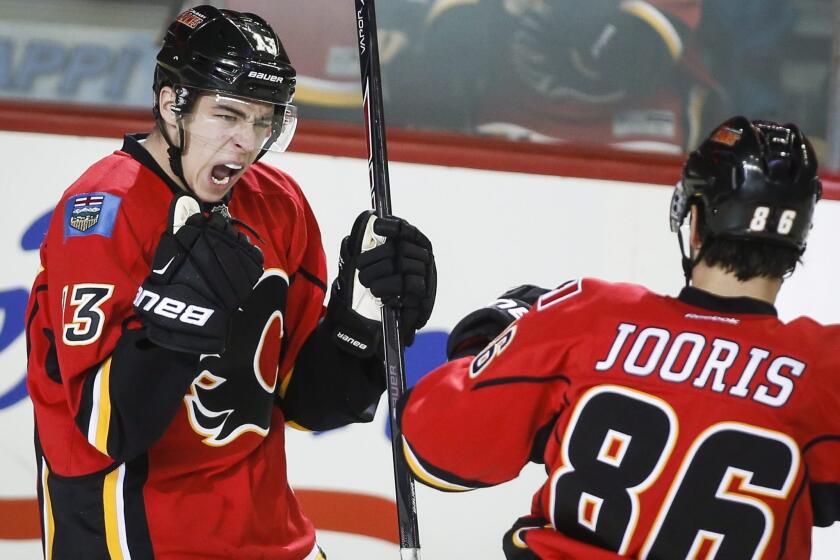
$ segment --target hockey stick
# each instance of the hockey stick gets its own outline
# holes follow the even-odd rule
[[[391,203],[385,133],[383,101],[374,5],[374,0],[355,0],[357,30],[366,131],[368,142],[368,162],[372,204],[378,217],[391,216]],[[382,316],[390,425],[401,555],[402,560],[414,560],[420,557],[419,535],[414,485],[402,452],[402,435],[396,420],[396,403],[406,389],[403,349],[398,330],[399,312],[395,309],[383,307]]]

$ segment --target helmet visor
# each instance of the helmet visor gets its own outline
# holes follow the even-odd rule
[[[192,88],[198,96],[190,112],[181,116],[181,121],[188,134],[186,147],[197,142],[219,151],[233,151],[249,153],[254,157],[262,151],[283,152],[289,146],[297,126],[297,108],[292,105],[274,104],[257,100],[234,96],[221,92]]]

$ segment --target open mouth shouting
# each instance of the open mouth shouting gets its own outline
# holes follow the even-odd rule
[[[210,174],[210,178],[213,183],[220,186],[224,186],[230,184],[232,177],[238,173],[243,169],[243,165],[235,163],[226,163],[213,166]]]

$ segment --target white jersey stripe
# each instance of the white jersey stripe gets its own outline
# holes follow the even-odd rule
[[[100,396],[101,386],[102,369],[101,366],[95,375],[95,377],[92,389],[92,399],[89,422],[87,432],[87,439],[89,443],[95,447],[99,421]]]

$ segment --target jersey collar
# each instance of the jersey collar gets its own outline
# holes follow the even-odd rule
[[[160,166],[148,151],[143,146],[140,141],[148,137],[150,133],[140,133],[136,134],[125,134],[124,141],[121,151],[129,155],[160,178],[175,195],[186,193]],[[200,203],[203,210],[209,211],[220,204],[226,205],[229,204],[233,189],[231,190],[222,201],[214,203]]]
[[[687,304],[719,312],[778,316],[776,308],[770,303],[750,297],[722,297],[694,287],[685,287],[680,293],[678,299]]]
[[[148,132],[139,134],[126,134],[124,137],[124,142],[121,150],[129,155],[134,159],[157,175],[175,195],[184,192],[168,175],[158,164],[152,156],[139,142],[149,136]]]

